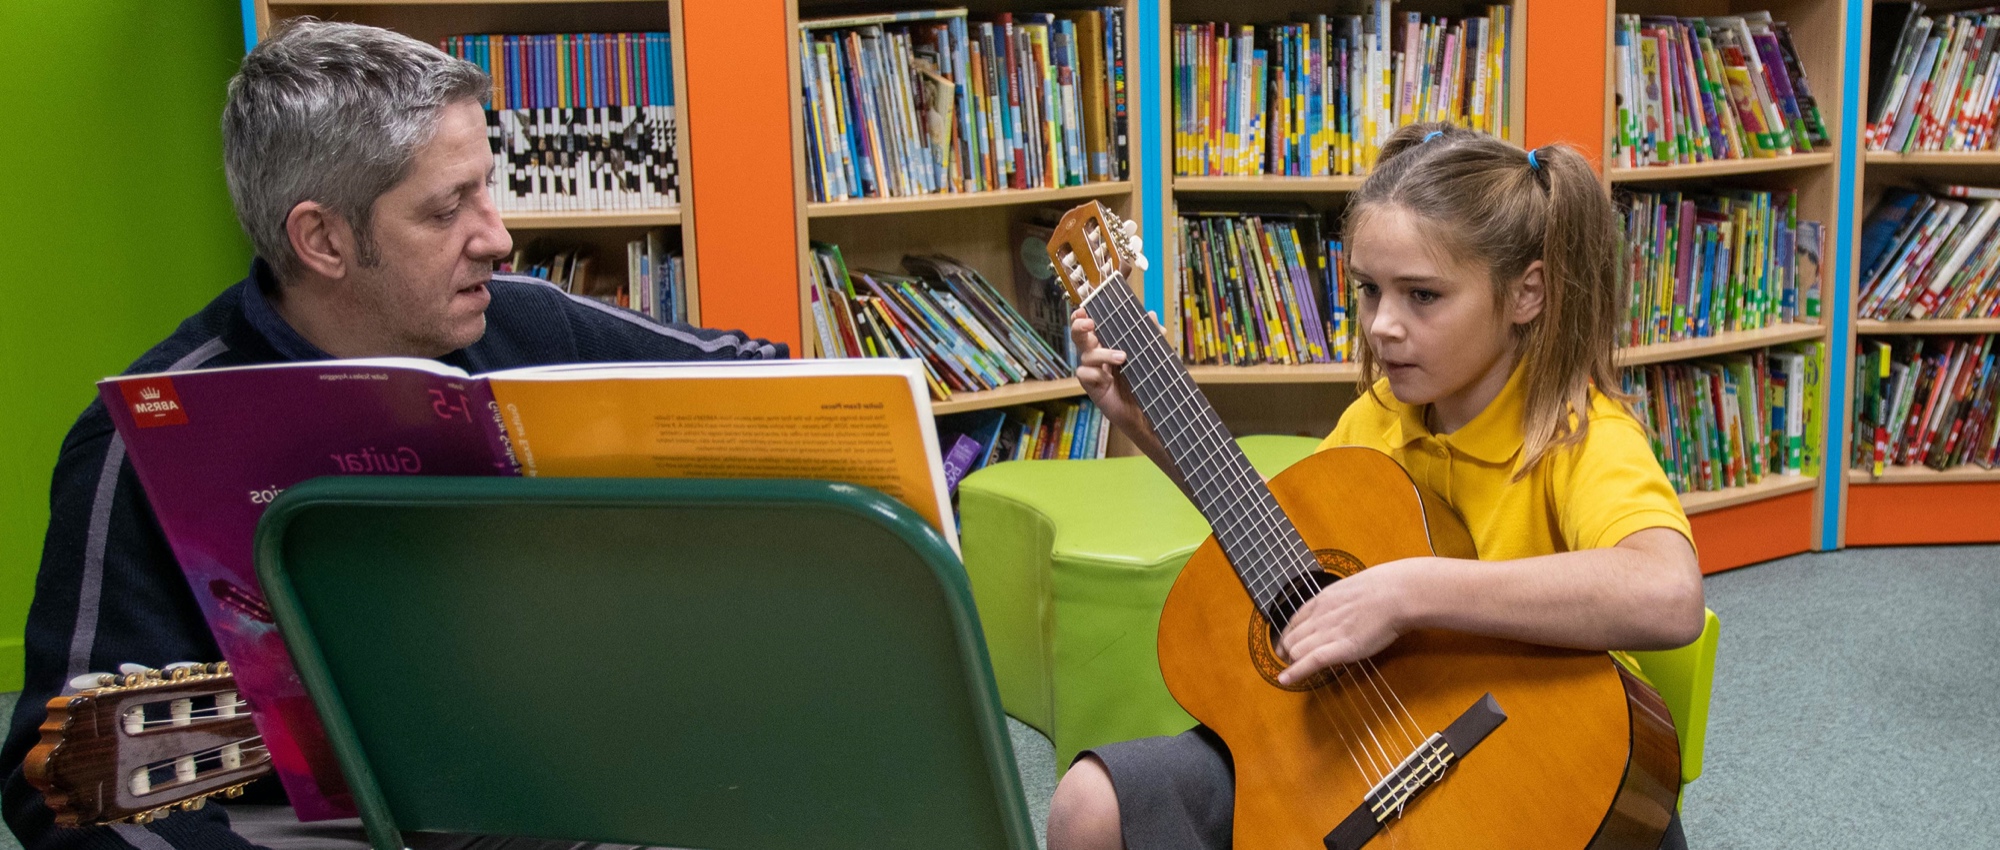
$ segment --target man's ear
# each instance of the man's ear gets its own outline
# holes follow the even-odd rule
[[[1514,290],[1510,321],[1513,325],[1524,325],[1540,315],[1545,304],[1546,290],[1543,260],[1535,260],[1527,268],[1519,284]]]
[[[344,220],[315,201],[304,201],[294,206],[286,218],[286,230],[292,247],[302,266],[313,273],[329,279],[341,279],[354,263],[356,249],[351,230]]]

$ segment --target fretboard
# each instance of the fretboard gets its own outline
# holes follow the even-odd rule
[[[1096,322],[1096,333],[1103,345],[1126,352],[1127,361],[1119,368],[1187,486],[1193,502],[1210,523],[1223,550],[1259,609],[1275,616],[1283,624],[1301,600],[1290,600],[1285,590],[1297,576],[1317,567],[1316,559],[1166,341],[1120,275],[1113,275],[1086,300],[1082,308]],[[1277,604],[1284,597],[1290,604]]]

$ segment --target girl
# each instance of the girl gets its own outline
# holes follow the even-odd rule
[[[1596,650],[1677,648],[1699,637],[1705,617],[1701,580],[1685,514],[1652,454],[1643,427],[1613,398],[1612,335],[1619,299],[1613,214],[1604,191],[1582,156],[1561,145],[1525,152],[1487,136],[1438,124],[1404,127],[1385,145],[1379,164],[1349,203],[1344,235],[1365,339],[1359,362],[1368,391],[1347,409],[1322,447],[1353,445],[1384,450],[1463,515],[1481,559],[1415,558],[1378,565],[1332,585],[1302,608],[1282,635],[1286,683],[1371,656],[1414,629],[1449,629],[1548,645]],[[1050,807],[1050,850],[1229,847],[1234,782],[1226,748],[1214,734],[1200,727],[1179,736],[1124,742],[1081,754],[1061,782]],[[1078,310],[1071,329],[1082,354],[1077,374],[1095,403],[1142,451],[1180,481],[1163,447],[1117,374],[1125,353],[1098,346],[1093,321]],[[1684,847],[1677,820],[1662,847]]]

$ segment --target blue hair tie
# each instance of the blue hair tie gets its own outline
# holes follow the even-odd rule
[[[1530,150],[1527,154],[1527,162],[1531,170],[1540,171],[1540,165],[1538,161],[1534,150]]]
[[[1443,134],[1443,130],[1432,130],[1422,139],[1422,143],[1427,143]]]

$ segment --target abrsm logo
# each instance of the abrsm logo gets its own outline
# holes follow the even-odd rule
[[[129,406],[137,426],[141,428],[188,424],[188,418],[180,403],[170,378],[160,377],[120,383],[121,393]]]

